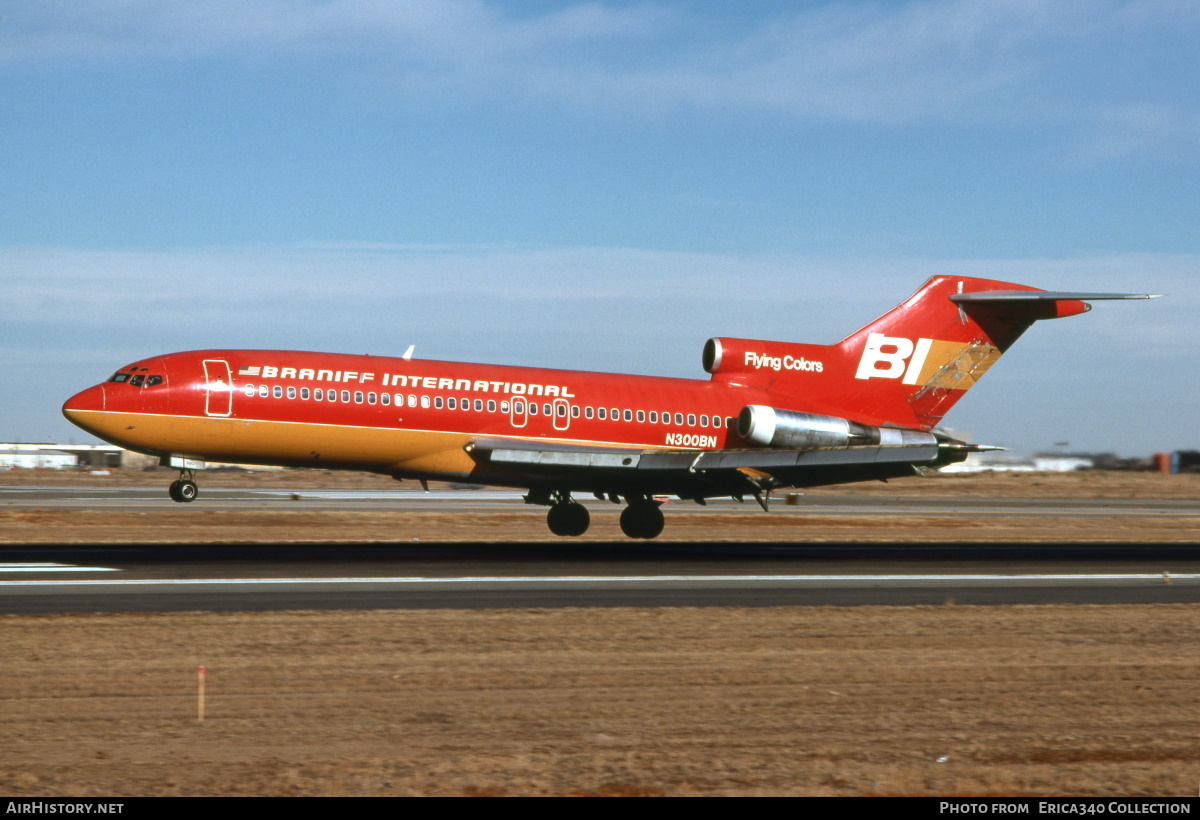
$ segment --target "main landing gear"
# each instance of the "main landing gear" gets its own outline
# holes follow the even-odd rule
[[[580,536],[589,529],[590,515],[587,508],[573,500],[568,491],[537,489],[524,496],[526,503],[548,505],[547,524],[552,533],[561,536]],[[626,496],[628,506],[621,512],[620,525],[624,535],[632,538],[649,539],[657,537],[664,529],[664,517],[660,509],[661,502],[646,496]],[[620,504],[620,499],[615,493],[608,496],[609,500]],[[605,495],[597,493],[597,497],[603,499]]]
[[[620,526],[625,535],[632,538],[651,539],[657,537],[664,529],[664,516],[660,509],[660,503],[649,498],[630,498],[627,506],[622,512],[620,518]]]
[[[182,470],[179,479],[173,482],[169,485],[168,492],[171,499],[176,502],[187,503],[194,501],[198,494],[198,487],[194,479],[194,471],[190,470]]]
[[[590,523],[590,514],[585,507],[571,499],[568,493],[555,493],[556,498],[547,515],[547,523],[552,533],[562,536],[579,536],[586,532]]]

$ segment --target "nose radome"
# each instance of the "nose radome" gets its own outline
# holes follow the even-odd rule
[[[84,390],[69,398],[62,407],[62,412],[67,419],[78,425],[84,426],[80,421],[87,412],[101,411],[105,410],[105,384],[98,384]]]

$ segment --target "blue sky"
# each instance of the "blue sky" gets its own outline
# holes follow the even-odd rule
[[[987,276],[1053,289],[1169,293],[1153,303],[1100,304],[1088,316],[1037,325],[946,419],[951,428],[1028,453],[1058,443],[1131,455],[1198,446],[1196,366],[1185,350],[1200,298],[1200,3],[1184,0],[677,3],[463,2],[436,3],[252,0],[0,2],[0,358],[11,386],[1,403],[0,440],[88,440],[58,415],[62,399],[136,357],[182,349],[254,346],[398,354],[415,342],[418,356],[700,377],[700,346],[712,334],[830,343],[897,303],[934,273]]]

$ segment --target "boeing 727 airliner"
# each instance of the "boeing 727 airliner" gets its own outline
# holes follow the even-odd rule
[[[714,497],[754,497],[765,510],[771,490],[895,478],[957,462],[983,447],[954,439],[936,428],[946,413],[1035,320],[1072,316],[1091,309],[1085,300],[1153,298],[1147,294],[1058,293],[992,280],[938,275],[893,310],[833,346],[732,338],[710,338],[702,351],[708,381],[354,355],[272,350],[205,350],[154,356],[123,367],[107,380],[68,399],[62,411],[74,424],[113,444],[152,455],[181,472],[168,491],[174,501],[191,502],[199,495],[194,473],[211,461],[369,471],[401,479],[465,481],[526,489],[525,502],[549,507],[547,523],[556,535],[577,536],[588,530],[590,513],[571,494],[586,493],[626,504],[620,526],[630,538],[654,538],[664,529],[660,497],[672,495],[701,504]]]

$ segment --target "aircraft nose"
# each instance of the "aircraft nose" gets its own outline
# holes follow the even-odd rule
[[[62,412],[67,419],[79,426],[87,428],[83,420],[89,412],[103,411],[105,407],[105,384],[99,384],[81,391],[67,400],[62,407]]]

